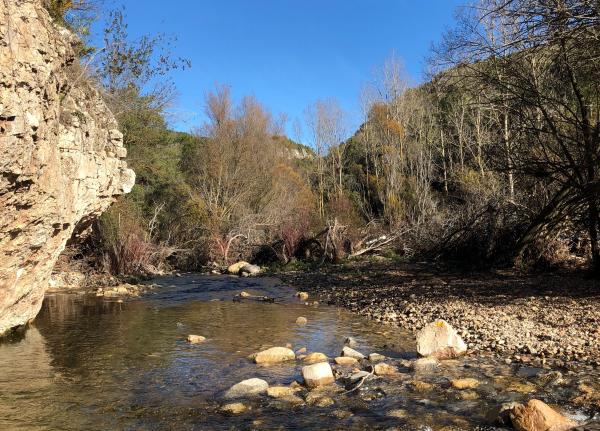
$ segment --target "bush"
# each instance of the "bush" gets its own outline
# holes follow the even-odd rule
[[[145,275],[157,274],[166,269],[168,257],[174,253],[173,248],[158,244],[153,244],[143,226],[139,215],[134,207],[125,199],[116,204],[100,218],[97,228],[97,234],[102,250],[101,255],[105,270],[115,275],[130,275],[134,274]]]

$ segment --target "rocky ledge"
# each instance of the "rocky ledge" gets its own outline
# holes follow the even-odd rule
[[[466,273],[437,269],[431,265],[403,264],[387,262],[362,262],[343,266],[330,267],[317,273],[296,273],[280,274],[281,280],[319,294],[321,299],[329,303],[343,306],[361,314],[382,322],[416,331],[432,320],[440,318],[457,327],[472,351],[489,351],[502,355],[507,361],[570,367],[580,363],[600,367],[600,292],[597,281],[567,274],[524,275],[509,271]]]
[[[0,7],[0,231],[0,333],[30,321],[38,313],[55,262],[74,232],[82,231],[113,202],[114,196],[129,192],[134,184],[135,176],[125,163],[126,152],[115,119],[96,90],[87,83],[85,71],[79,65],[75,52],[80,42],[67,30],[53,22],[40,0],[10,0]]]

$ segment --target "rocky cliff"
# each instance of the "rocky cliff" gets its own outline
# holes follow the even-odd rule
[[[76,228],[102,213],[113,201],[115,196],[131,190],[136,177],[123,160],[126,154],[115,119],[98,94],[86,81],[86,75],[74,55],[78,40],[68,31],[53,22],[39,0],[0,0],[0,333],[30,321],[39,311],[52,269],[59,255]]]

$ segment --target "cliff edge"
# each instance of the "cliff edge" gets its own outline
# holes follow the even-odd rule
[[[53,22],[40,0],[0,0],[0,334],[31,321],[39,311],[53,266],[77,226],[94,219],[110,206],[116,196],[131,191],[136,176],[124,160],[126,153],[116,121],[99,94],[88,82],[75,54],[79,40],[66,29]]]

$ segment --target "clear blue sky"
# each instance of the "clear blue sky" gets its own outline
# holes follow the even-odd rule
[[[114,0],[114,4],[123,4],[127,13],[130,35],[134,36],[146,33],[162,32],[178,37],[175,55],[190,58],[193,69],[173,74],[179,95],[172,126],[180,130],[190,130],[203,122],[203,95],[218,83],[230,85],[235,98],[252,94],[275,114],[286,113],[290,119],[303,120],[305,107],[318,99],[335,98],[350,115],[352,128],[359,123],[359,96],[362,86],[373,76],[373,72],[392,52],[404,61],[407,70],[416,82],[421,81],[425,58],[431,46],[454,21],[454,10],[463,0],[162,0]]]

